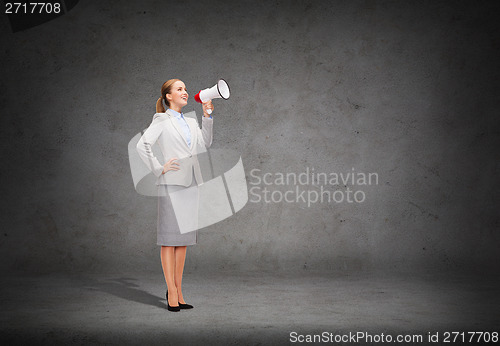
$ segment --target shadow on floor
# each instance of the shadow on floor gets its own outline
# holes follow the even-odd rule
[[[93,280],[91,284],[84,285],[84,288],[94,290],[98,290],[115,296],[130,301],[153,306],[165,309],[165,304],[164,302],[166,299],[158,297],[140,289],[140,286],[134,282],[139,280],[129,277],[120,277],[122,278],[110,279],[99,281]]]

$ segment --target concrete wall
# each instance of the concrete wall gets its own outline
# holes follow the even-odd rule
[[[66,15],[26,31],[11,33],[6,17],[1,17],[1,67],[2,202],[1,267],[3,271],[79,271],[160,270],[159,248],[156,244],[157,199],[136,194],[132,183],[127,150],[129,139],[149,125],[162,83],[172,77],[182,78],[192,95],[186,110],[202,111],[192,98],[198,90],[212,85],[220,76],[230,83],[232,94],[228,101],[216,100],[214,149],[231,149],[241,154],[250,188],[265,173],[299,174],[314,168],[315,173],[378,173],[378,184],[325,186],[333,191],[362,190],[366,199],[361,203],[266,203],[253,196],[243,210],[227,220],[199,231],[199,244],[189,249],[185,270],[415,270],[473,269],[499,261],[498,177],[499,173],[499,86],[497,2],[404,2],[360,1],[144,1],[128,3],[116,1],[81,2]],[[270,191],[296,190],[296,185],[272,186]],[[320,186],[300,185],[301,191],[318,191]]]

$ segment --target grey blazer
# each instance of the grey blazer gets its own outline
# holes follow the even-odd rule
[[[197,118],[185,117],[191,132],[191,144],[189,147],[183,131],[174,115],[168,111],[165,113],[156,113],[153,117],[152,122],[148,128],[143,134],[136,147],[139,155],[142,160],[158,179],[155,185],[162,185],[169,184],[186,186],[190,186],[192,182],[193,170],[198,184],[203,183],[200,167],[197,155],[204,152],[212,143],[213,119],[202,116],[202,126],[201,130],[196,119]],[[172,170],[162,174],[163,166],[153,154],[152,147],[157,141],[165,162],[175,157],[178,158],[179,170]]]

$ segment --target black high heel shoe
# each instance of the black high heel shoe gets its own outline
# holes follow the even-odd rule
[[[167,308],[169,311],[178,312],[180,311],[180,306],[170,306],[167,301]]]
[[[177,312],[181,310],[180,305],[178,306],[170,306],[168,302],[168,289],[166,293],[167,305],[167,309],[170,311]]]
[[[179,309],[192,309],[193,307],[192,305],[188,304],[183,304],[178,302],[179,306],[178,305]],[[166,295],[167,303],[168,305],[168,290],[167,288]],[[176,308],[175,306],[174,308]],[[178,311],[177,309],[176,311]]]
[[[193,307],[192,305],[188,304],[177,303],[179,304],[179,308],[182,309],[192,309]]]

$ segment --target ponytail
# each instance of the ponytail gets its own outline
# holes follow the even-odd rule
[[[158,99],[156,103],[156,113],[164,113],[166,112],[165,107],[164,107],[162,102],[162,98],[161,97],[159,98]]]

